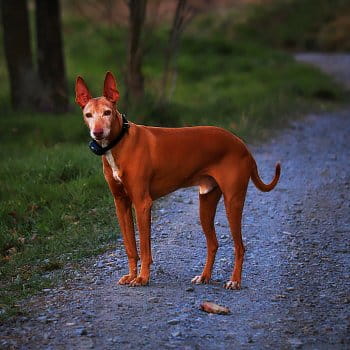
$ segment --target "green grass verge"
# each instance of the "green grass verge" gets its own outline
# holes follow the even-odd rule
[[[350,30],[350,2],[347,0],[275,0],[264,6],[252,6],[247,22],[241,28],[242,32],[255,40],[259,40],[267,45],[290,50],[307,51],[350,51],[350,39],[348,34]]]
[[[30,114],[13,115],[0,119],[0,125],[2,145],[0,152],[0,252],[1,259],[0,272],[1,293],[0,306],[8,305],[7,311],[13,311],[13,305],[18,299],[37,291],[56,281],[50,271],[60,269],[68,262],[73,262],[101,252],[112,246],[118,232],[112,197],[104,180],[101,167],[101,159],[93,155],[82,140],[85,129],[78,115],[55,116],[51,115],[41,116]]]
[[[68,262],[80,261],[84,257],[92,256],[112,246],[118,231],[112,199],[102,174],[100,159],[90,153],[86,145],[88,135],[78,108],[66,115],[43,115],[10,111],[8,103],[3,105],[0,120],[0,282],[1,286],[0,309],[9,313],[19,299],[32,294],[56,281],[50,271],[59,270]],[[153,125],[164,125],[173,126],[206,124],[224,126],[251,142],[266,135],[292,118],[310,109],[331,107],[344,100],[345,94],[341,87],[315,69],[295,62],[289,55],[267,47],[256,41],[228,35],[227,24],[218,25],[217,17],[206,17],[195,22],[183,39],[178,60],[178,75],[173,97],[167,105],[160,109],[156,103],[160,85],[163,61],[162,57],[167,38],[165,30],[160,30],[151,38],[146,38],[148,48],[144,66],[147,94],[141,105],[129,107],[128,116],[132,121]],[[65,46],[69,84],[72,104],[74,100],[74,81],[77,74],[83,75],[95,96],[100,95],[105,70],[113,70],[119,79],[120,91],[123,97],[124,86],[122,73],[125,60],[125,30],[118,28],[110,28],[66,17],[65,22]],[[9,101],[6,70],[2,64],[0,68],[0,97]]]

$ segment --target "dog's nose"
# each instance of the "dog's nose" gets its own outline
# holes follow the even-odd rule
[[[100,139],[102,138],[104,133],[103,129],[95,129],[94,131],[93,129],[93,134],[96,139]]]

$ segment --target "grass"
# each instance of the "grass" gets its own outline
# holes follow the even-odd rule
[[[3,146],[0,151],[1,166],[0,171],[0,248],[1,264],[0,269],[1,295],[0,304],[12,306],[19,299],[53,283],[52,276],[47,272],[62,268],[66,262],[76,261],[101,252],[111,247],[118,232],[111,195],[103,178],[100,159],[89,152],[83,139],[84,129],[80,119],[77,115],[55,116],[51,115],[39,116],[29,113],[1,119],[1,130],[7,130],[1,137]]]
[[[347,0],[275,0],[264,6],[253,6],[247,22],[241,28],[245,34],[270,46],[291,50],[308,51],[350,51],[350,40],[348,35],[350,28],[350,2]]]
[[[102,174],[100,159],[89,152],[86,143],[88,139],[87,131],[82,122],[81,113],[76,107],[67,115],[42,115],[29,112],[12,112],[8,102],[3,105],[0,120],[0,282],[1,286],[0,307],[8,317],[19,299],[32,294],[56,282],[53,271],[60,271],[67,262],[76,262],[114,246],[118,232],[112,199]],[[279,126],[285,125],[289,119],[311,109],[331,107],[344,100],[346,95],[342,88],[317,70],[295,62],[288,54],[270,48],[255,40],[244,37],[226,35],[226,23],[217,26],[217,18],[208,16],[195,22],[183,39],[178,60],[178,77],[173,97],[167,105],[160,109],[156,103],[160,85],[162,69],[162,55],[167,38],[165,29],[155,32],[153,37],[147,39],[148,50],[145,60],[144,69],[147,91],[145,100],[138,106],[129,106],[128,117],[134,121],[152,125],[164,125],[173,126],[206,124],[224,126],[251,142],[267,135]],[[124,92],[123,67],[125,60],[125,29],[88,23],[68,15],[65,19],[65,47],[70,95],[74,101],[74,81],[77,74],[83,75],[95,96],[100,94],[105,71],[112,70],[118,76],[122,97]],[[0,65],[0,98],[9,102],[9,92],[5,67]],[[202,28],[214,28],[211,32]],[[122,101],[121,110],[125,108]]]

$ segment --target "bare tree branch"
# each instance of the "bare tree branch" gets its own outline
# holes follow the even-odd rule
[[[168,46],[165,52],[164,70],[163,75],[161,87],[160,100],[160,105],[170,99],[175,89],[177,73],[177,69],[175,64],[177,55],[178,53],[180,38],[187,25],[191,22],[194,16],[198,13],[198,9],[188,4],[187,0],[178,0],[172,26],[169,37],[169,41]],[[172,85],[169,87],[169,83]]]
[[[129,12],[129,34],[128,41],[127,64],[126,80],[127,84],[127,98],[128,102],[131,100],[140,100],[144,94],[144,78],[142,72],[143,51],[143,47],[141,43],[141,37],[146,15],[147,0],[128,0]]]

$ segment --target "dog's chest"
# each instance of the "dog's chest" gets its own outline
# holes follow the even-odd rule
[[[116,181],[121,182],[122,182],[120,176],[120,172],[115,162],[115,160],[111,151],[107,151],[105,156],[106,156],[107,161],[110,166],[112,170],[113,177]]]

